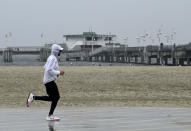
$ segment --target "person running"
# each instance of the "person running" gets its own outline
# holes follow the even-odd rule
[[[48,101],[52,101],[49,113],[46,119],[46,120],[51,121],[59,121],[60,119],[60,118],[53,115],[55,109],[57,105],[58,101],[60,98],[59,91],[55,82],[56,78],[60,75],[64,76],[64,71],[59,71],[58,60],[57,60],[59,55],[60,56],[63,49],[60,45],[54,44],[53,44],[51,48],[51,54],[48,58],[46,63],[44,67],[44,73],[43,84],[45,85],[48,96],[36,96],[32,93],[29,93],[29,95],[27,99],[27,107],[30,107],[33,101],[35,100]]]

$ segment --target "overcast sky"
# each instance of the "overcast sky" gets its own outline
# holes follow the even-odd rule
[[[155,40],[155,44],[158,44],[158,41],[155,37],[160,27],[163,34],[171,34],[174,30],[178,33],[174,36],[176,44],[185,44],[191,41],[191,0],[0,0],[0,47],[9,46],[21,46],[42,45],[39,43],[53,41],[62,42],[63,40],[62,35],[69,34],[80,34],[85,31],[89,31],[89,28],[98,33],[105,34],[117,34],[119,42],[124,42],[124,40],[128,35],[128,44],[131,46],[144,45],[147,43],[137,43],[136,37],[146,33],[150,34]],[[7,34],[12,37],[5,38],[5,34]],[[41,33],[45,34],[43,38],[40,37]]]

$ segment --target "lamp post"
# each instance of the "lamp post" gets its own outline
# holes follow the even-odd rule
[[[91,50],[92,54],[92,66],[93,64],[93,43],[94,39],[92,33],[91,35],[91,39],[92,51]]]
[[[93,45],[94,39],[92,34],[91,42],[92,44],[91,43],[92,47],[92,54],[93,52]]]
[[[5,40],[6,46],[8,44],[9,38],[13,37],[12,36],[12,34],[13,33],[9,32],[5,34]]]
[[[127,36],[124,40],[125,48],[125,54],[124,52],[125,61],[127,61],[127,52],[126,48],[128,45],[128,38]]]

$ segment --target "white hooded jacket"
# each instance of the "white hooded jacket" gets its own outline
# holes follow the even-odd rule
[[[44,77],[43,82],[44,84],[48,83],[52,81],[55,81],[58,75],[60,75],[60,73],[58,63],[58,59],[57,61],[58,54],[60,50],[63,50],[63,48],[60,48],[62,47],[56,44],[53,44],[51,48],[51,54],[48,58],[46,64],[44,66]]]

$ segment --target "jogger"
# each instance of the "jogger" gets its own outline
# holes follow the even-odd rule
[[[43,82],[46,88],[46,93],[47,91],[48,96],[35,96],[34,94],[30,93],[28,98],[27,101],[27,107],[29,107],[33,101],[34,100],[49,101],[53,102],[51,103],[51,107],[48,115],[47,120],[61,120],[57,117],[53,116],[54,111],[57,105],[58,101],[60,98],[60,96],[58,88],[55,82],[56,78],[60,75],[64,75],[64,71],[59,71],[59,69],[57,57],[60,56],[61,52],[64,49],[60,47],[62,46],[56,45],[58,44],[53,44],[51,48],[51,54],[48,58],[46,63],[44,67],[45,71],[44,72],[44,77]]]

